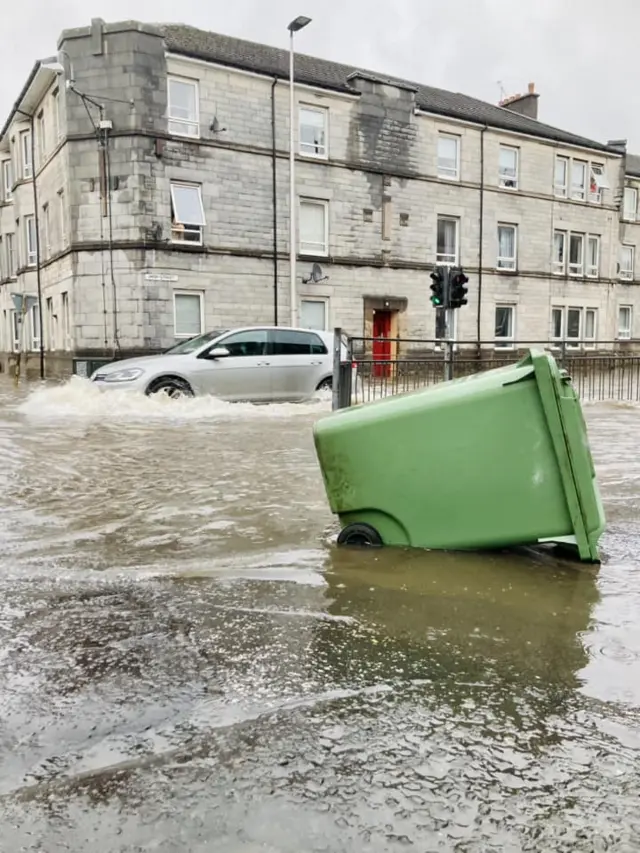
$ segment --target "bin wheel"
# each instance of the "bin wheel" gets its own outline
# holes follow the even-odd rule
[[[383,543],[381,538],[377,530],[371,526],[365,523],[353,523],[342,529],[337,539],[338,545],[356,546],[363,547],[382,547]]]

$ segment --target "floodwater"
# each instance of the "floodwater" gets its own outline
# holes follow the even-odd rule
[[[640,843],[640,408],[601,404],[584,408],[609,521],[600,571],[520,554],[466,555],[393,551],[339,551],[312,445],[311,424],[329,410],[327,400],[298,406],[226,405],[215,400],[163,401],[100,394],[79,379],[65,386],[36,389],[0,384],[0,852],[287,853],[385,851],[568,851],[638,851]]]

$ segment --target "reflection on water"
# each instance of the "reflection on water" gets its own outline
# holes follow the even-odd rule
[[[606,405],[585,409],[610,524],[604,543],[607,560],[599,572],[528,552],[478,555],[428,552],[339,550],[329,543],[335,532],[312,449],[311,424],[329,410],[328,400],[286,407],[229,406],[208,398],[171,405],[124,395],[98,395],[83,382],[31,394],[0,384],[0,552],[0,851],[271,851],[512,851],[630,851],[640,849],[638,750],[640,746],[640,580],[638,576],[640,461],[637,456],[640,410]]]
[[[386,650],[396,650],[386,660],[390,668],[386,677],[393,678],[396,657],[401,656],[407,664],[402,676],[431,679],[436,690],[441,681],[450,689],[449,681],[487,684],[498,682],[535,686],[538,682],[571,693],[578,684],[577,671],[585,666],[587,657],[579,636],[588,629],[597,589],[593,571],[561,566],[550,557],[511,553],[483,555],[383,551],[364,566],[360,553],[337,549],[332,551],[326,575],[333,600],[328,612],[351,616],[376,627],[383,634]],[[372,647],[365,642],[357,657],[365,660]]]

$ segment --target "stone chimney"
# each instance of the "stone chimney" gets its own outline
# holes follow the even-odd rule
[[[520,114],[534,119],[538,119],[538,104],[539,94],[535,92],[535,85],[532,81],[528,86],[528,90],[526,94],[519,94],[508,97],[499,102],[499,106]]]

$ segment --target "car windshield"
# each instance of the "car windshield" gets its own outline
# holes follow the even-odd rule
[[[191,338],[176,345],[165,351],[165,354],[188,354],[195,351],[205,344],[211,342],[229,330],[219,329]]]

